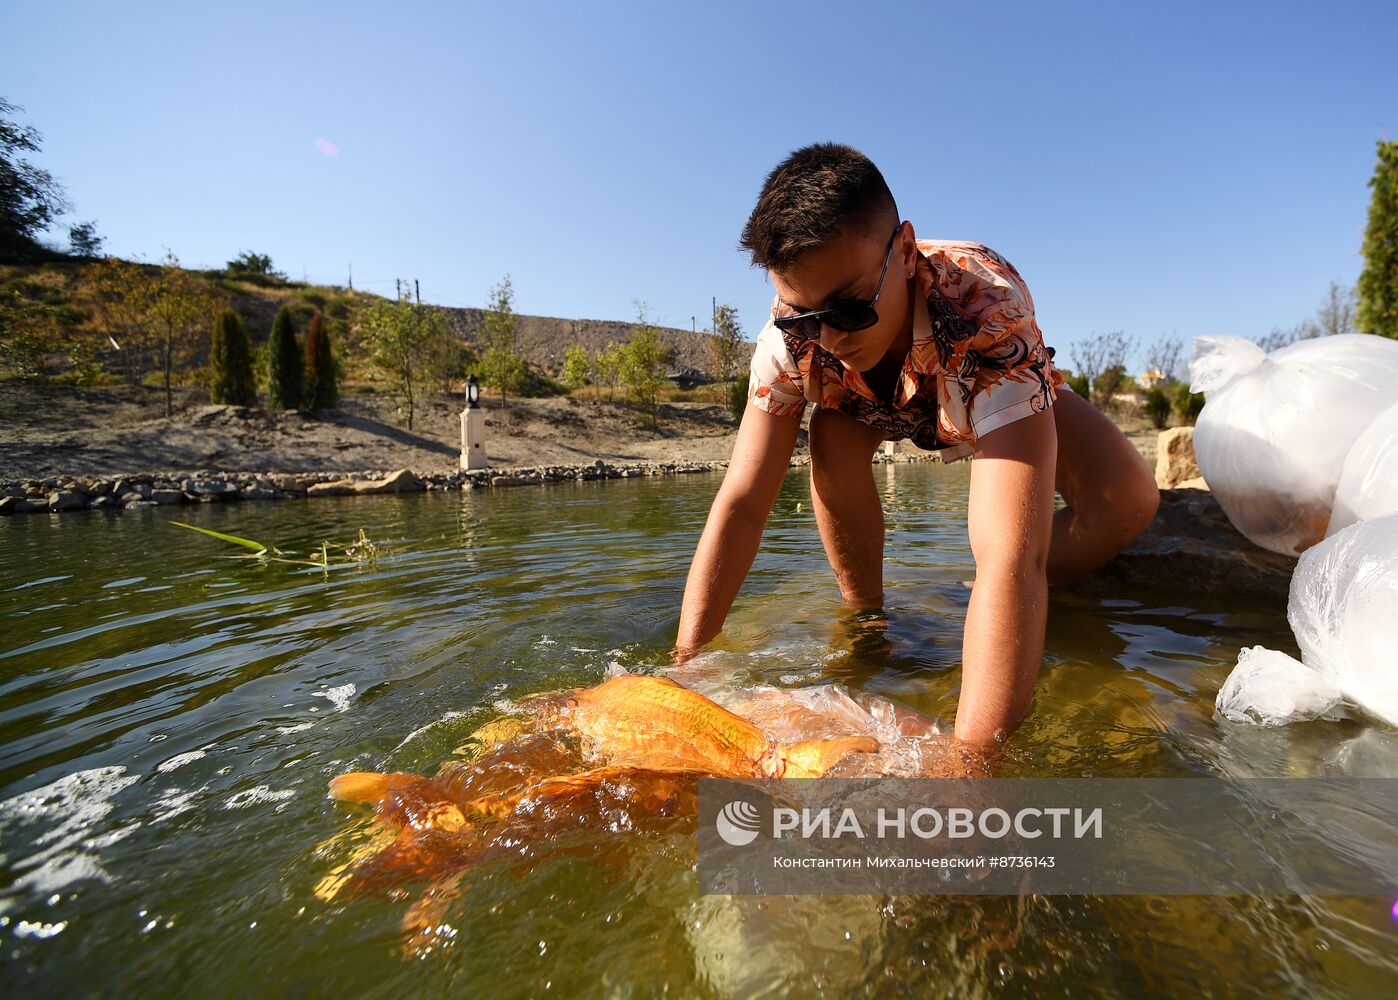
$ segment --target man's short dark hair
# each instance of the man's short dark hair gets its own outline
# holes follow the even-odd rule
[[[818,143],[794,151],[769,174],[740,238],[740,247],[750,253],[753,266],[785,272],[802,253],[825,244],[842,231],[887,235],[900,219],[895,201],[880,171],[867,156],[846,144]]]

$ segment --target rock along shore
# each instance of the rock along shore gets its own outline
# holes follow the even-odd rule
[[[418,472],[405,469],[356,472],[280,473],[236,472],[208,469],[141,473],[108,477],[66,476],[19,480],[0,480],[0,515],[35,512],[57,513],[93,509],[111,509],[219,502],[494,488],[538,484],[640,478],[726,470],[727,462],[626,463],[613,464],[598,460],[591,464]],[[899,463],[930,460],[932,456],[879,453],[875,461]],[[809,455],[795,456],[792,467],[809,465]]]

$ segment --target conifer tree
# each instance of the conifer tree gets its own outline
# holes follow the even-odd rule
[[[277,311],[268,345],[268,407],[275,409],[298,409],[302,406],[303,386],[302,354],[297,342],[293,320],[289,308],[284,306]]]
[[[1359,331],[1398,339],[1398,141],[1379,141],[1378,146],[1378,162],[1368,186],[1373,189],[1363,247],[1365,264],[1358,281],[1358,301],[1355,324]]]
[[[310,412],[330,408],[336,403],[338,396],[335,371],[329,336],[324,327],[322,314],[318,312],[312,317],[305,343],[305,382],[304,405]]]
[[[231,310],[224,310],[215,318],[210,355],[210,390],[212,402],[244,406],[255,406],[257,401],[252,369],[250,345],[245,330],[237,313]]]

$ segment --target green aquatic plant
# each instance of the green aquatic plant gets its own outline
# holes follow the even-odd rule
[[[345,545],[322,541],[318,548],[309,553],[310,558],[296,558],[272,545],[230,534],[171,520],[171,524],[186,528],[225,542],[253,550],[249,557],[263,561],[305,565],[326,569],[333,565],[376,565],[379,548],[378,544],[369,539],[362,527],[355,541]],[[330,554],[331,549],[343,549],[346,559],[332,561]]]

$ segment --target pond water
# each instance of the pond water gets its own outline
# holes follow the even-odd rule
[[[692,822],[622,834],[625,854],[598,865],[584,850],[480,876],[448,906],[451,935],[421,957],[402,956],[403,897],[326,898],[316,889],[368,834],[367,813],[326,799],[327,780],[349,769],[431,772],[515,697],[601,681],[610,662],[641,671],[666,664],[689,562],[719,475],[518,489],[5,518],[0,535],[0,946],[7,982],[31,994],[194,990],[210,996],[295,993],[644,996],[885,995],[927,990],[956,995],[1183,993],[1393,995],[1398,978],[1392,899],[1300,897],[723,897],[698,894]],[[1216,722],[1212,700],[1242,645],[1294,649],[1282,610],[1238,601],[1122,593],[1103,598],[1055,595],[1037,700],[1003,772],[1008,776],[1398,775],[1398,738],[1351,721],[1262,730]],[[971,561],[964,525],[967,465],[878,467],[888,522],[886,613],[881,620],[843,610],[813,522],[806,475],[787,477],[750,578],[703,667],[735,687],[842,682],[948,720],[954,712]],[[234,558],[232,547],[167,523],[169,516],[302,552],[364,532],[383,549],[374,565],[315,568]]]

